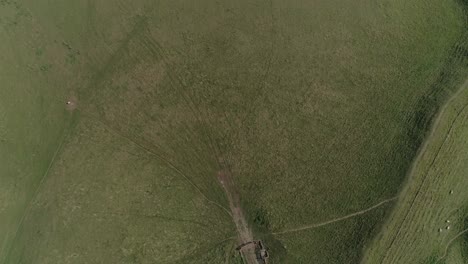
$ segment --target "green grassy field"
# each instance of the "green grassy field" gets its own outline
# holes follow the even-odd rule
[[[440,116],[433,132],[424,150],[416,163],[408,183],[382,232],[368,250],[364,263],[466,263],[466,253],[464,235],[468,231],[466,223],[468,200],[466,174],[468,167],[466,152],[468,148],[467,141],[468,130],[466,125],[468,110],[468,81],[459,94],[451,100]]]
[[[341,217],[370,207],[397,194],[437,109],[460,85],[466,60],[466,17],[459,2],[431,0],[359,1],[339,0],[289,1],[149,1],[26,1],[0,0],[0,188],[0,263],[242,263],[236,251],[236,231],[230,215],[226,197],[216,178],[219,170],[229,170],[236,184],[247,216],[257,236],[263,238],[271,250],[271,263],[359,263],[365,245],[378,246],[371,243],[392,207],[392,202],[362,215],[317,228],[279,235],[271,234]],[[67,109],[66,100],[72,100],[77,109]]]

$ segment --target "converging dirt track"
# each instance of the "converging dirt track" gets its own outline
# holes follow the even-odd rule
[[[217,176],[225,192],[228,199],[230,208],[232,213],[232,218],[236,226],[239,242],[238,240],[239,245],[243,245],[253,241],[253,235],[251,230],[249,227],[242,210],[240,203],[239,197],[235,189],[234,183],[231,178],[226,172],[220,171]],[[244,246],[240,250],[241,254],[243,258],[247,264],[257,264],[256,256],[255,251],[255,244],[251,243]]]

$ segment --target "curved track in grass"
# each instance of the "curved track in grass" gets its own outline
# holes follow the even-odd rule
[[[357,263],[361,257],[360,252],[384,219],[388,203],[363,213],[362,208],[370,208],[387,198],[395,196],[434,112],[455,88],[450,85],[456,74],[444,70],[448,59],[464,53],[463,45],[456,45],[464,26],[459,6],[453,1],[427,0],[361,1],[345,0],[239,1],[217,0],[133,0],[70,1],[56,0],[2,0],[0,4],[0,190],[0,264],[23,263],[235,263],[241,260],[234,250],[236,230],[229,207],[229,199],[216,177],[219,171],[228,171],[238,195],[247,239],[261,237],[269,249],[271,263]],[[270,236],[275,233],[343,217],[344,221],[303,232],[293,232],[285,236]],[[66,134],[70,121],[73,128]]]

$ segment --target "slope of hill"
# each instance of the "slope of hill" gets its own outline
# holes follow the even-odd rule
[[[220,171],[227,171],[231,175],[245,213],[256,238],[262,238],[270,249],[271,263],[357,263],[362,256],[360,251],[379,229],[391,203],[355,217],[317,228],[291,233],[285,231],[332,220],[364,210],[396,195],[434,114],[456,87],[462,75],[445,71],[460,47],[465,28],[463,12],[457,1],[419,0],[373,1],[369,0],[259,1],[112,1],[0,0],[0,48],[2,59],[0,63],[0,144],[1,205],[0,209],[1,263],[238,263],[236,230],[225,193],[217,178]]]

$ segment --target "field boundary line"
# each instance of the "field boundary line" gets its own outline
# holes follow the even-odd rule
[[[302,227],[276,232],[270,233],[273,235],[280,235],[290,233],[312,229],[320,227],[338,222],[357,216],[364,214],[377,208],[385,204],[395,200],[399,197],[397,196],[384,200],[379,203],[372,206],[366,209],[349,214],[342,217],[337,218],[329,220],[324,222],[308,225]]]
[[[468,87],[468,79],[463,82],[463,83],[459,89],[441,106],[435,117],[431,126],[430,131],[425,138],[423,143],[416,156],[413,161],[408,174],[408,178],[405,183],[402,191],[397,195],[400,196],[408,191],[410,181],[416,171],[419,161],[423,156],[426,152],[427,147],[432,141],[430,140],[439,126],[443,116],[453,101]],[[398,230],[396,234],[393,238],[384,255],[382,260],[382,264],[386,260],[388,256],[388,252],[393,246],[396,239],[399,235],[401,231],[403,226],[412,210],[414,204],[421,192],[422,187],[425,185],[429,172],[433,166],[436,159],[438,158],[440,151],[445,144],[453,128],[454,123],[455,123],[460,115],[465,109],[468,105],[466,103],[458,112],[447,131],[444,139],[438,147],[437,151],[428,167],[425,171],[423,176],[422,181],[413,197],[412,197],[410,205],[403,219],[399,225]]]
[[[418,152],[413,161],[407,173],[408,177],[407,182],[411,181],[410,180],[411,176],[416,168],[417,163],[421,158],[425,151],[429,143],[429,138],[431,138],[435,132],[436,129],[441,121],[443,115],[448,107],[455,98],[464,91],[465,88],[468,87],[468,78],[462,84],[460,88],[453,94],[448,99],[440,108],[435,115],[428,133],[425,138],[424,141],[417,152]],[[405,183],[405,189],[407,186]],[[403,193],[403,189],[401,193]]]
[[[70,134],[71,134],[72,128],[68,127],[67,131],[63,134],[59,144],[55,150],[50,162],[39,183],[31,198],[27,204],[24,210],[18,225],[14,233],[11,244],[5,252],[6,254],[2,256],[2,262],[8,260],[12,249],[18,237],[18,233],[22,228],[26,217],[31,209],[33,204],[37,197],[48,176],[50,171],[54,164],[59,153],[62,148],[63,144]],[[72,123],[68,125],[71,126],[73,122]]]

